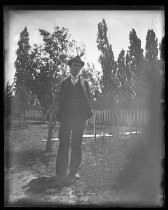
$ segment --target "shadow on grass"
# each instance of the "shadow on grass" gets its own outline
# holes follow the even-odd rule
[[[26,193],[30,194],[31,193],[43,193],[48,189],[54,189],[61,190],[63,186],[59,185],[60,184],[58,179],[54,176],[50,177],[44,177],[46,176],[38,178],[33,179],[25,186],[22,188],[29,188],[26,191]]]
[[[22,189],[23,191],[24,189],[24,195],[26,195],[22,198],[17,199],[16,202],[9,202],[9,194],[6,193],[6,197],[5,200],[6,206],[27,206],[46,205],[51,204],[52,206],[52,203],[48,201],[48,198],[53,195],[60,194],[63,189],[63,187],[68,187],[75,183],[74,182],[60,183],[59,179],[55,176],[49,176],[51,177],[42,176],[44,177],[40,177],[32,179],[28,184],[23,186]]]

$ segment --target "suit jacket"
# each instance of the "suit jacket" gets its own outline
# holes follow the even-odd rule
[[[60,121],[61,117],[65,110],[64,109],[64,104],[66,100],[65,100],[67,96],[69,88],[70,88],[71,81],[71,77],[66,78],[68,79],[63,80],[61,84],[59,93],[58,98],[58,103],[57,116],[57,120]],[[87,110],[85,114],[85,118],[86,120],[90,118],[93,114],[91,110],[91,97],[90,88],[87,80],[79,76],[79,80],[83,90],[84,96],[86,100],[86,110]]]

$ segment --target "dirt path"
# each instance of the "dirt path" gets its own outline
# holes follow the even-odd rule
[[[144,189],[141,184],[146,185],[145,179],[140,178],[142,174],[147,176],[145,167],[150,163],[150,159],[146,149],[146,143],[141,136],[135,136],[122,138],[118,140],[114,137],[98,139],[96,143],[93,139],[84,139],[82,146],[82,163],[79,172],[81,177],[73,185],[65,187],[61,189],[55,188],[46,188],[42,190],[36,189],[34,192],[30,187],[26,187],[33,179],[43,177],[51,177],[55,175],[55,168],[56,154],[58,147],[58,141],[54,141],[53,148],[55,155],[51,156],[44,156],[45,144],[42,140],[46,134],[46,126],[34,126],[30,125],[28,129],[20,130],[12,130],[8,133],[6,133],[6,139],[9,151],[6,151],[6,163],[5,188],[6,200],[8,201],[8,205],[20,206],[47,205],[75,204],[80,205],[119,205],[123,204],[138,205],[148,204],[158,202],[158,198],[147,188],[153,186],[153,183]],[[154,186],[153,190],[158,187],[159,186]],[[144,162],[146,163],[144,167]]]

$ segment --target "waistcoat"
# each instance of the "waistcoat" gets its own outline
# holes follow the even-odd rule
[[[70,80],[69,83],[70,81],[69,87],[67,91],[67,94],[64,103],[64,115],[68,117],[83,118],[84,118],[85,115],[87,110],[87,103],[86,98],[84,94],[83,89],[81,85],[80,81],[79,79],[75,86],[74,86]]]

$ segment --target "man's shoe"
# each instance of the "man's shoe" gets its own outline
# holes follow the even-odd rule
[[[67,175],[66,176],[66,177],[64,181],[65,186],[66,185],[73,184],[75,181],[75,177],[69,174]]]
[[[54,184],[54,186],[58,186],[59,187],[64,186],[64,185],[66,181],[66,176],[56,176]]]
[[[76,175],[71,175],[70,172],[67,176],[69,180],[69,178],[72,179],[79,179],[80,177],[79,173],[74,174]]]
[[[67,182],[68,181],[71,181],[75,179],[75,176],[70,174],[69,173],[66,177]]]

